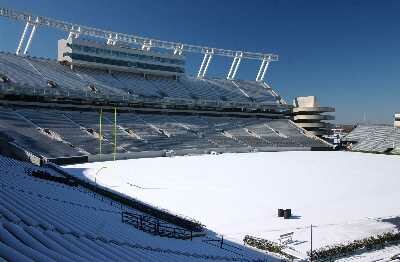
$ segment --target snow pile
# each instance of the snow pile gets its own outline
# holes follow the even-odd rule
[[[357,254],[349,258],[346,258],[338,259],[337,262],[361,262],[382,261],[380,262],[392,261],[390,262],[400,261],[400,245],[395,245],[397,246],[389,246],[379,250],[372,251],[365,253]]]
[[[281,234],[294,232],[293,238],[294,242],[288,246],[303,256],[309,248],[310,224],[314,226],[314,248],[341,242],[345,242],[396,229],[395,225],[380,219],[400,215],[399,206],[395,200],[400,198],[398,187],[400,168],[400,158],[396,156],[377,155],[347,152],[266,152],[260,153],[212,155],[182,157],[142,159],[83,164],[66,167],[67,171],[77,176],[92,180],[96,177],[97,183],[156,206],[189,216],[200,221],[210,229],[222,234],[227,238],[241,243],[246,234],[277,241]],[[277,217],[277,208],[292,208],[293,218],[285,220]]]

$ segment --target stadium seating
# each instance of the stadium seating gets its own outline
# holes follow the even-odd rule
[[[276,99],[271,92],[264,87],[259,83],[253,81],[243,80],[236,80],[235,82],[237,83],[238,87],[250,97],[253,101],[258,102],[267,102],[267,101],[271,102]]]
[[[345,137],[345,140],[350,141],[358,141],[362,140],[370,135],[370,132],[373,127],[373,126],[362,125],[358,125],[357,128],[356,128]]]
[[[95,154],[99,149],[99,142],[98,138],[86,131],[86,129],[73,122],[61,111],[53,110],[47,111],[45,114],[40,111],[29,109],[22,109],[17,111],[18,112],[37,125],[43,128],[47,128],[58,134],[64,138],[68,138],[68,140],[72,145],[77,145],[77,149],[83,153]],[[112,148],[111,144],[106,141],[103,141],[103,149],[106,154],[106,152],[110,153],[112,152]]]
[[[268,147],[320,147],[326,146],[319,141],[306,136],[295,126],[285,119],[255,118],[206,116],[151,113],[118,113],[116,130],[114,130],[114,114],[106,112],[102,119],[102,154],[113,154],[115,134],[117,143],[116,153],[127,153],[148,151],[200,149],[224,148],[237,148],[260,149]],[[3,135],[7,134],[8,139],[40,156],[44,156],[48,158],[87,155],[95,155],[100,153],[100,143],[99,112],[91,111],[83,111],[18,108],[14,110],[4,107],[0,107],[0,129]],[[16,132],[7,132],[7,130],[16,130]],[[42,131],[46,130],[48,134]]]
[[[53,60],[39,58],[18,56],[13,54],[5,53],[0,53],[0,73],[7,76],[13,86],[19,86],[19,92],[33,93],[37,95],[48,93],[54,93],[66,96],[81,98],[87,96],[101,97],[104,99],[110,99],[114,97],[134,97],[157,98],[168,98],[194,100],[240,102],[248,102],[257,101],[258,103],[279,104],[279,102],[271,92],[267,91],[259,84],[250,81],[242,82],[245,92],[231,81],[218,79],[205,79],[201,80],[188,76],[183,76],[175,80],[168,78],[150,76],[145,78],[143,75],[124,72],[109,72],[104,70],[76,67],[72,70],[67,66],[60,64]],[[48,82],[49,80],[57,85],[49,87]]]
[[[244,102],[249,102],[252,100],[249,100],[248,96],[239,89],[229,81],[221,79],[206,79],[205,82],[211,86],[216,86],[219,88],[214,90],[216,90],[216,91],[223,100],[233,101]]]
[[[4,53],[0,53],[0,71],[8,77],[12,83],[17,83],[22,86],[33,87],[40,89],[46,88],[46,78],[38,71],[26,60],[19,56]]]
[[[400,147],[400,129],[392,126],[376,125],[359,125],[351,132],[346,136],[343,139],[344,142],[353,143],[352,150],[355,151],[359,151],[381,153],[391,149]]]
[[[7,108],[0,108],[0,137],[9,142],[14,143],[22,147],[39,156],[46,156],[50,158],[64,156],[75,156],[83,154],[70,144],[60,140],[55,137],[52,137],[37,125],[20,114]]]
[[[27,170],[42,170],[55,176],[60,175],[51,169],[41,168],[28,163],[18,161],[0,156],[0,257],[7,260],[30,261],[34,260],[47,261],[158,261],[257,261],[254,259],[266,259],[265,255],[239,245],[234,244],[236,253],[207,244],[202,237],[197,237],[192,240],[179,240],[154,236],[121,222],[121,211],[127,211],[140,214],[140,212],[102,197],[80,186],[70,186],[52,181],[45,180],[27,175]]]
[[[257,117],[223,117],[203,115],[191,115],[165,114],[160,112],[146,113],[133,112],[119,113],[117,119],[117,126],[114,130],[114,116],[109,113],[103,114],[101,135],[99,123],[99,111],[87,111],[17,107],[15,109],[5,106],[0,108],[0,139],[28,151],[41,158],[62,158],[74,156],[84,156],[115,153],[122,154],[126,153],[179,151],[183,154],[188,151],[204,152],[216,149],[223,152],[268,150],[265,148],[325,147],[321,141],[306,136],[295,126],[286,119],[273,119]],[[106,101],[116,103],[134,98],[134,103],[146,103],[160,105],[160,101],[174,104],[179,101],[184,101],[186,106],[206,102],[207,106],[212,105],[218,108],[236,103],[237,108],[244,110],[249,103],[256,104],[280,105],[280,99],[270,88],[266,88],[264,84],[253,81],[218,79],[200,79],[185,75],[174,77],[159,76],[75,66],[71,67],[52,60],[0,52],[0,74],[9,80],[0,84],[0,93],[32,97],[39,96],[55,96],[60,100],[71,98],[93,102]]]

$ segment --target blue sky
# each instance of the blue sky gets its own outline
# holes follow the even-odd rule
[[[323,105],[336,107],[336,116],[339,122],[349,123],[363,121],[365,115],[368,121],[380,123],[388,123],[392,122],[394,112],[400,110],[400,1],[377,1],[347,0],[339,1],[267,0],[231,1],[203,0],[192,1],[178,0],[148,0],[82,1],[74,0],[62,1],[40,0],[35,1],[21,0],[0,0],[0,6],[13,8],[80,24],[167,40],[231,49],[261,52],[272,52],[280,55],[280,61],[271,64],[265,79],[285,98],[291,102],[294,96],[316,95]],[[50,29],[40,28],[35,36],[30,53],[36,56],[56,57],[56,40],[67,35]],[[15,51],[19,37],[23,28],[23,24],[0,19],[0,51]],[[209,75],[225,76],[230,63],[227,59],[220,58],[214,60],[209,69]],[[258,68],[256,62],[244,62],[237,73],[239,78],[254,79]],[[202,57],[190,56],[188,70],[193,75]]]

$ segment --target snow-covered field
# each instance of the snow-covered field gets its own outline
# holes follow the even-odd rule
[[[400,176],[400,157],[346,152],[266,152],[260,153],[211,155],[165,158],[154,158],[83,164],[64,167],[71,173],[90,180],[97,178],[97,183],[162,208],[197,219],[211,229],[234,241],[241,242],[246,234],[277,241],[281,234],[294,232],[292,247],[303,257],[310,245],[310,224],[314,225],[313,236],[313,244],[315,248],[334,243],[350,241],[382,232],[395,230],[396,226],[391,223],[381,221],[382,218],[400,216],[400,192],[399,188]],[[277,217],[277,208],[291,208],[294,218],[286,220]]]

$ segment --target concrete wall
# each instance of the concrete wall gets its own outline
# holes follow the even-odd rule
[[[396,113],[394,117],[395,117],[394,124],[395,127],[400,128],[400,113]]]
[[[317,98],[314,96],[307,96],[305,97],[296,97],[293,102],[293,105],[296,107],[318,107],[320,106],[318,100],[317,102]]]
[[[325,135],[329,133],[332,126],[331,124],[323,121],[334,120],[334,116],[330,115],[324,115],[324,113],[329,112],[333,112],[336,110],[331,107],[321,107],[315,96],[309,96],[305,97],[296,97],[293,102],[294,107],[292,113],[293,121],[300,127],[305,129],[315,136],[321,136]]]
[[[128,153],[116,154],[115,159],[118,160],[134,159],[145,158],[168,157],[190,155],[214,154],[233,153],[238,153],[261,152],[270,152],[293,151],[309,151],[313,149],[309,147],[272,147],[261,147],[254,150],[248,147],[226,148],[219,148],[197,149],[190,149],[171,151],[154,151],[136,152]],[[112,154],[108,154],[106,155],[91,155],[87,156],[88,158],[88,162],[113,161],[115,156]]]

